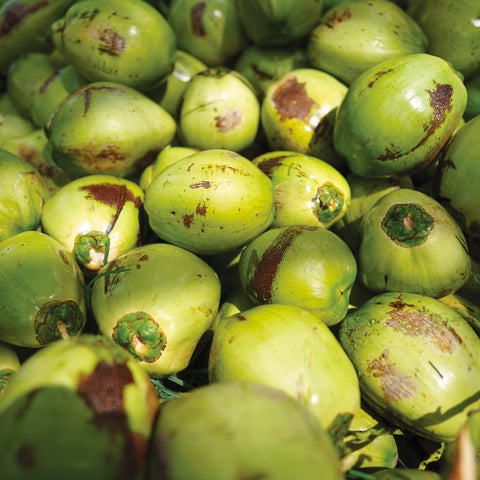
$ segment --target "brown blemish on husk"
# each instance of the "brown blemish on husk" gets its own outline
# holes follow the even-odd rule
[[[288,119],[296,118],[306,123],[307,124],[312,108],[318,104],[311,98],[308,95],[305,88],[305,83],[299,83],[294,75],[290,75],[277,86],[272,96],[272,100],[277,111],[280,116],[280,120],[284,121]]]
[[[283,165],[283,160],[287,158],[295,156],[296,155],[280,155],[282,156],[269,157],[262,160],[258,162],[257,167],[270,178],[271,178],[275,169]]]
[[[293,226],[287,228],[276,237],[264,252],[260,258],[255,250],[252,251],[248,267],[248,271],[253,272],[251,279],[247,282],[246,289],[249,296],[256,299],[256,303],[269,303],[272,299],[272,290],[278,269],[284,257],[285,253],[294,241],[305,229],[300,226]]]
[[[430,314],[424,313],[421,309],[415,310],[405,309],[397,309],[387,312],[388,317],[384,323],[398,333],[407,336],[415,337],[419,336],[443,352],[451,353],[462,344],[462,339],[456,332],[447,322],[436,319]]]
[[[452,107],[451,103],[453,91],[452,85],[448,84],[440,84],[435,82],[435,90],[426,90],[430,96],[430,105],[433,110],[432,115],[428,124],[423,125],[425,134],[419,142],[406,152],[400,152],[393,143],[385,149],[385,154],[378,157],[379,161],[391,161],[412,153],[426,143],[427,141],[444,122],[446,119],[447,112],[451,111]],[[434,149],[426,155],[424,163],[428,163],[440,150],[450,135],[446,134],[440,142],[438,142]]]
[[[100,184],[91,184],[80,187],[79,190],[87,192],[86,198],[102,203],[110,207],[114,210],[111,221],[105,232],[108,235],[114,227],[124,207],[127,202],[131,201],[138,210],[143,203],[141,198],[136,196],[124,185],[112,183],[102,183]]]
[[[64,263],[68,266],[70,265],[66,254],[65,251],[61,250],[58,251],[60,257]]]
[[[127,47],[127,40],[116,32],[110,25],[102,23],[97,23],[89,31],[90,37],[99,43],[98,49],[101,53],[105,53],[111,56],[119,56]]]
[[[202,188],[207,189],[211,188],[211,182],[207,181],[203,181],[193,184],[191,184],[190,187],[192,189]]]
[[[234,107],[223,114],[215,117],[215,124],[217,129],[222,133],[226,133],[236,128],[242,123],[243,115],[242,111],[238,108]]]
[[[256,75],[262,79],[268,81],[268,80],[272,80],[274,78],[273,75],[269,74],[270,73],[265,72],[258,67],[258,65],[252,63],[251,68]]]
[[[199,2],[191,7],[191,22],[192,26],[193,34],[198,37],[202,37],[206,35],[205,29],[204,29],[202,20],[206,6],[206,2]]]
[[[59,77],[64,70],[66,68],[64,67],[62,68],[61,68],[56,71],[46,79],[39,89],[40,94],[44,93],[47,88],[51,83],[55,81],[55,79]]]
[[[80,14],[80,19],[84,20],[88,20],[91,23],[100,12],[100,10],[96,8],[91,12],[85,11]]]
[[[207,206],[204,202],[203,204],[198,204],[195,211],[197,215],[205,217],[206,215],[207,210]]]
[[[82,86],[70,93],[70,95],[79,98],[83,96],[85,97],[85,101],[84,110],[83,116],[87,116],[86,115],[90,106],[92,95],[95,92],[106,92],[115,93],[117,92],[121,94],[124,93],[124,89],[120,87],[112,86],[92,86],[84,87]]]
[[[81,146],[73,146],[65,148],[65,154],[72,155],[82,164],[88,168],[97,170],[103,172],[115,169],[118,163],[126,162],[127,158],[120,150],[120,146],[112,144],[106,145],[99,151],[95,146],[90,146],[85,145]]]
[[[11,2],[4,8],[2,16],[0,20],[0,38],[2,40],[10,34],[13,30],[21,25],[30,15],[47,6],[48,6],[49,1],[42,1],[30,5],[19,2]]]
[[[148,447],[148,438],[130,430],[129,424],[124,402],[124,391],[127,386],[135,382],[131,371],[126,364],[117,362],[99,361],[90,375],[84,374],[80,376],[77,391],[90,407],[94,415],[92,422],[100,429],[108,429],[113,435],[120,434],[124,439],[123,451],[121,455],[121,461],[116,478],[121,479],[135,478],[145,467]],[[151,399],[146,398],[148,412],[153,423],[153,412],[150,407]]]
[[[186,228],[190,228],[190,227],[192,223],[194,218],[194,214],[185,214],[183,217],[183,223]]]
[[[384,395],[385,400],[391,404],[403,399],[412,398],[415,394],[417,387],[416,380],[408,375],[402,373],[396,369],[394,364],[388,362],[389,353],[388,349],[384,349],[380,357],[367,362],[368,364],[365,373],[375,378],[379,378]]]
[[[349,7],[346,7],[339,12],[335,11],[332,14],[326,21],[326,26],[331,29],[333,29],[339,24],[347,20],[351,17],[351,12]]]

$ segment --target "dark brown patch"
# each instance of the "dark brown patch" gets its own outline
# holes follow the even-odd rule
[[[124,402],[124,391],[126,386],[135,382],[131,371],[125,363],[100,361],[90,375],[84,374],[80,376],[77,390],[92,410],[94,415],[93,422],[98,428],[105,428],[114,434],[121,434],[125,440],[120,466],[115,479],[129,479],[134,478],[145,468],[148,445],[148,439],[142,435],[131,431],[128,424],[128,420]]]
[[[49,1],[43,1],[35,3],[29,5],[22,2],[11,2],[4,8],[2,16],[0,20],[0,39],[3,39],[9,35],[14,29],[18,27],[26,20],[28,16],[49,5]]]
[[[216,127],[220,132],[225,133],[230,131],[238,127],[242,123],[243,113],[239,108],[235,107],[221,115],[215,117]]]
[[[197,215],[206,217],[207,208],[207,205],[204,203],[202,204],[198,204],[195,211]]]
[[[192,223],[194,218],[194,214],[185,214],[183,217],[183,223],[186,228],[190,228],[190,227]]]
[[[111,222],[105,232],[108,235],[114,227],[125,204],[129,201],[133,203],[138,210],[143,203],[141,198],[134,195],[125,185],[110,183],[103,183],[101,184],[93,184],[80,187],[79,190],[88,192],[86,198],[102,203],[114,209]]]
[[[383,76],[389,73],[394,71],[391,67],[390,69],[376,72],[374,76],[374,79],[369,82],[367,86],[369,88],[373,88],[375,82]],[[359,92],[359,96],[363,93],[364,89]]]
[[[117,56],[127,49],[127,42],[126,38],[121,36],[114,30],[110,26],[106,25],[99,24],[96,28],[91,30],[91,36],[100,43],[98,49],[101,53],[105,53],[111,56]]]
[[[146,254],[142,256],[139,259],[139,261],[147,261],[149,258],[150,257]]]
[[[351,12],[349,7],[346,7],[338,13],[335,10],[332,14],[326,21],[326,26],[331,29],[333,29],[339,24],[347,20],[351,17]]]
[[[126,416],[123,394],[125,387],[134,382],[133,375],[127,365],[115,362],[100,361],[90,375],[84,374],[80,376],[77,391],[84,398],[95,414],[95,424],[100,428],[106,427],[115,429],[119,423],[124,423]]]
[[[189,185],[191,189],[203,188],[208,189],[212,187],[211,182],[207,181],[201,181],[201,182]]]
[[[398,333],[408,336],[419,336],[438,348],[443,352],[453,352],[462,342],[462,340],[451,326],[444,322],[434,319],[432,315],[426,314],[419,310],[393,310],[388,312],[389,318],[386,319],[384,323]]]
[[[413,308],[415,306],[412,304],[408,304],[404,302],[403,303],[403,298],[401,294],[399,294],[397,298],[389,304],[392,308],[399,310],[405,308],[405,307],[409,307]]]
[[[286,78],[275,90],[272,96],[272,100],[279,115],[282,122],[288,119],[296,118],[306,123],[307,123],[312,107],[318,106],[316,102],[308,96],[305,87],[305,83],[299,83],[296,77],[292,75]]]
[[[72,155],[78,159],[78,161],[90,169],[100,172],[107,172],[116,168],[116,164],[124,162],[127,160],[126,156],[120,150],[120,146],[112,144],[110,145],[106,145],[98,152],[96,146],[89,148],[88,145],[79,146],[73,146],[65,148],[65,154]]]
[[[371,361],[367,361],[368,365],[364,373],[380,379],[381,387],[384,393],[384,397],[387,402],[391,404],[403,399],[412,398],[415,394],[417,386],[414,378],[400,372],[396,369],[394,364],[388,362],[389,352],[386,348],[380,357]]]
[[[92,22],[98,14],[101,11],[95,8],[92,12],[87,12],[89,11],[83,12],[81,13],[80,18],[80,19],[85,20],[89,20],[87,21]]]
[[[206,6],[206,2],[199,2],[191,7],[191,22],[192,26],[193,34],[198,37],[202,37],[206,35],[205,29],[204,29],[202,20],[203,16]]]
[[[18,449],[16,452],[17,464],[23,468],[30,470],[35,467],[35,446],[25,441]]]
[[[252,251],[248,267],[248,271],[253,273],[251,279],[247,282],[246,289],[249,296],[256,299],[256,303],[269,303],[272,299],[272,289],[278,268],[281,263],[286,251],[294,241],[305,229],[299,226],[293,226],[287,228],[277,236],[264,252],[261,258],[258,258],[256,251]]]
[[[283,165],[283,160],[290,157],[294,156],[296,155],[283,155],[281,156],[270,157],[260,161],[257,165],[258,168],[270,178],[271,178],[275,169]]]

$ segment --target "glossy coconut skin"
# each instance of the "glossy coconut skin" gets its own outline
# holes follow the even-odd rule
[[[297,225],[293,226],[272,228],[258,236],[247,245],[241,254],[239,264],[239,274],[242,287],[254,304],[291,304],[308,310],[329,326],[338,324],[347,313],[350,291],[356,278],[357,268],[355,257],[348,247],[336,234],[325,228]]]
[[[36,479],[67,478],[77,480],[88,478],[94,480],[116,479],[126,475],[130,480],[139,480],[144,478],[147,460],[148,444],[159,402],[150,380],[135,360],[119,346],[107,338],[90,334],[84,334],[78,337],[57,341],[37,351],[24,362],[2,397],[0,416],[3,427],[0,433],[0,443],[2,447],[2,473],[6,478],[18,480],[29,475],[33,465]]]
[[[214,479],[235,480],[242,476],[252,478],[262,476],[279,479],[300,478],[304,480],[317,479],[320,471],[324,480],[339,480],[343,478],[338,457],[328,436],[308,410],[282,391],[275,388],[244,381],[232,381],[212,384],[200,387],[186,396],[162,404],[159,419],[154,430],[150,480],[161,478],[166,473],[171,480],[207,480]]]
[[[161,13],[146,2],[119,0],[89,0],[75,3],[68,9],[65,15],[52,26],[54,46],[61,52],[69,64],[73,65],[89,82],[104,81],[117,82],[142,91],[152,88],[162,81],[173,69],[176,40],[173,30]]]
[[[455,439],[466,420],[470,410],[480,405],[478,387],[480,380],[480,365],[478,355],[480,339],[468,322],[448,306],[433,298],[416,294],[391,292],[377,295],[349,314],[341,324],[339,334],[340,342],[355,366],[359,378],[363,396],[378,414],[423,437],[439,441],[451,442]]]
[[[480,192],[478,186],[480,179],[480,169],[478,159],[478,154],[480,147],[480,114],[470,120],[458,130],[447,146],[440,159],[435,171],[432,192],[433,196],[454,216],[465,233],[476,238],[480,238]]]
[[[76,335],[82,331],[85,324],[87,312],[84,277],[74,258],[58,241],[46,234],[35,231],[28,231],[17,234],[0,243],[0,260],[2,267],[0,274],[0,315],[1,319],[0,340],[19,346],[35,348],[48,344],[62,336],[62,332],[72,336]],[[58,322],[63,324],[64,329],[60,328]]]
[[[190,250],[201,255],[211,255],[234,250],[243,246],[269,227],[274,217],[274,197],[272,184],[269,178],[246,158],[232,151],[221,149],[208,149],[182,159],[162,170],[153,180],[145,192],[145,207],[152,230],[163,240]]]
[[[170,244],[155,243],[137,247],[104,266],[92,287],[92,312],[101,332],[106,336],[112,338],[134,356],[144,370],[154,377],[161,378],[178,372],[187,367],[195,348],[201,337],[211,326],[220,304],[220,284],[217,274],[207,263],[191,252]]]
[[[359,407],[360,396],[357,376],[350,361],[330,329],[313,314],[297,306],[278,305],[260,305],[228,317],[219,322],[214,330],[208,365],[210,382],[217,382],[236,380],[251,381],[279,389],[296,399],[310,410],[325,429],[336,419],[337,415],[355,415]]]
[[[75,256],[77,262],[88,271],[97,272],[103,265],[142,243],[146,230],[146,220],[143,208],[143,192],[137,184],[129,180],[109,175],[89,175],[72,181],[60,188],[47,202],[42,211],[42,230],[56,239]]]
[[[142,171],[155,157],[161,149],[171,142],[175,134],[176,126],[174,119],[165,110],[152,100],[136,90],[115,82],[91,82],[73,91],[67,96],[49,120],[46,130],[55,163],[73,176],[82,176],[92,174],[108,174],[125,177]]]
[[[381,197],[365,215],[360,225],[357,256],[359,271],[359,279],[367,288],[376,293],[392,291],[403,291],[427,295],[438,298],[457,291],[467,280],[471,270],[470,260],[464,235],[452,216],[434,198],[415,190],[400,188]]]
[[[456,128],[464,112],[467,98],[466,89],[459,75],[444,59],[431,55],[419,53],[400,56],[381,63],[365,71],[352,83],[337,113],[333,137],[335,149],[345,159],[350,170],[356,175],[377,177],[409,174],[424,167],[434,159]]]

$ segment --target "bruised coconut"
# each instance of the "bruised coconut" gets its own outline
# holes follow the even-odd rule
[[[48,200],[43,209],[41,223],[44,232],[55,238],[74,255],[78,263],[87,271],[97,271],[104,265],[118,256],[139,245],[142,241],[146,223],[143,208],[143,192],[137,184],[128,180],[109,175],[89,175],[72,181],[62,187]]]
[[[37,351],[26,360],[5,391],[0,406],[0,417],[2,425],[0,440],[2,455],[2,475],[11,480],[26,478],[33,470],[37,479],[114,479],[128,478],[132,480],[144,478],[149,440],[159,402],[150,380],[135,360],[119,346],[105,337],[86,334],[78,337],[57,341]]]
[[[409,293],[392,292],[377,295],[349,314],[340,325],[339,340],[355,367],[363,396],[376,413],[397,425],[423,437],[438,441],[452,442],[457,436],[468,417],[469,411],[480,406],[480,364],[477,353],[480,347],[480,338],[462,316],[440,301],[427,296]]]

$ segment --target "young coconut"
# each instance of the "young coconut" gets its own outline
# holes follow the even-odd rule
[[[89,175],[72,181],[60,188],[46,203],[42,211],[41,223],[43,231],[59,241],[75,258],[82,268],[89,273],[95,272],[118,256],[141,244],[147,226],[143,208],[143,192],[139,186],[132,181],[109,175]]]
[[[261,234],[251,241],[242,252],[239,261],[239,272],[242,288],[254,304],[286,304],[301,307],[312,313],[329,326],[338,324],[348,312],[350,292],[356,278],[357,268],[355,257],[346,244],[334,233],[323,227],[312,227],[300,225],[286,227],[272,228]]]
[[[350,186],[345,177],[330,164],[320,159],[305,154],[285,151],[273,151],[256,156],[251,162],[257,166],[271,179],[275,195],[275,217],[271,227],[281,227],[301,224],[312,226],[331,227],[344,216],[349,209],[351,194]]]
[[[442,205],[428,195],[412,189],[401,188],[387,193],[374,204],[364,216],[360,224],[357,257],[359,272],[359,279],[367,288],[376,293],[392,291],[403,291],[422,294],[437,298],[445,296],[458,290],[467,280],[471,270],[470,260],[465,238],[458,224]]]
[[[357,175],[379,177],[408,175],[428,165],[447,142],[461,120],[466,106],[467,93],[461,77],[448,62],[436,56],[423,53],[415,53],[399,56],[385,61],[366,70],[352,82],[337,112],[333,135],[334,148],[344,158],[351,172]]]
[[[161,239],[201,255],[212,255],[232,251],[245,245],[271,225],[274,217],[274,200],[273,187],[269,178],[248,159],[232,151],[221,149],[207,149],[181,159],[159,172],[145,191],[145,207],[151,228]]]
[[[52,24],[52,37],[54,45],[64,57],[67,63],[73,66],[85,78],[90,82],[104,81],[118,83],[142,91],[155,87],[170,73],[173,68],[176,45],[175,35],[170,25],[158,10],[147,2],[132,0],[83,0],[72,5],[61,19]]]
[[[240,152],[250,146],[255,141],[260,121],[260,105],[253,87],[239,72],[222,67],[218,67],[201,71],[188,83],[182,98],[178,118],[179,134],[184,145],[204,149],[228,149],[233,151]]]
[[[18,346],[33,348],[44,346],[60,338],[78,335],[84,328],[87,312],[84,277],[80,268],[72,254],[65,249],[60,242],[47,234],[36,231],[26,231],[13,236],[0,243],[0,263],[2,267],[0,271],[0,340]]]
[[[480,338],[469,324],[460,314],[440,301],[424,295],[409,293],[390,292],[375,296],[347,315],[340,326],[338,338],[346,353],[352,361],[359,378],[362,397],[380,417],[387,418],[389,422],[420,436],[438,442],[451,442],[455,440],[466,421],[470,411],[480,406],[480,356]]]
[[[327,433],[305,407],[285,393],[273,387],[242,381],[231,381],[202,386],[181,397],[162,404],[158,421],[154,428],[148,480],[207,480],[215,479],[234,480],[241,478],[274,478],[278,480],[300,479],[305,480],[341,480],[343,476],[338,456]]]
[[[5,391],[0,402],[0,456],[2,467],[2,477],[11,480],[19,480],[33,477],[40,480],[86,480],[112,480],[122,478],[140,480],[144,478],[147,462],[148,445],[159,403],[151,381],[132,356],[112,341],[102,336],[83,334],[77,337],[57,341],[37,351],[26,360]]]
[[[150,375],[157,378],[165,377],[186,368],[201,337],[210,327],[218,310],[220,302],[220,283],[217,275],[213,269],[201,259],[191,252],[170,244],[154,243],[135,248],[108,263],[98,274],[93,285],[91,298],[92,312],[101,332],[129,351]]]
[[[139,173],[152,162],[160,150],[171,142],[175,134],[176,126],[174,119],[158,104],[140,92],[125,85],[111,82],[93,82],[85,85],[71,92],[62,102],[50,118],[45,130],[52,150],[52,157],[56,164],[73,176],[83,176],[93,174],[106,174],[125,177]],[[89,2],[79,2],[79,6]]]
[[[214,329],[208,364],[209,378],[211,382],[222,382],[232,380],[251,381],[281,390],[294,398],[310,410],[324,428],[328,428],[339,415],[354,416],[360,407],[360,389],[354,367],[331,330],[313,314],[302,308],[291,305],[259,305],[219,320]]]

